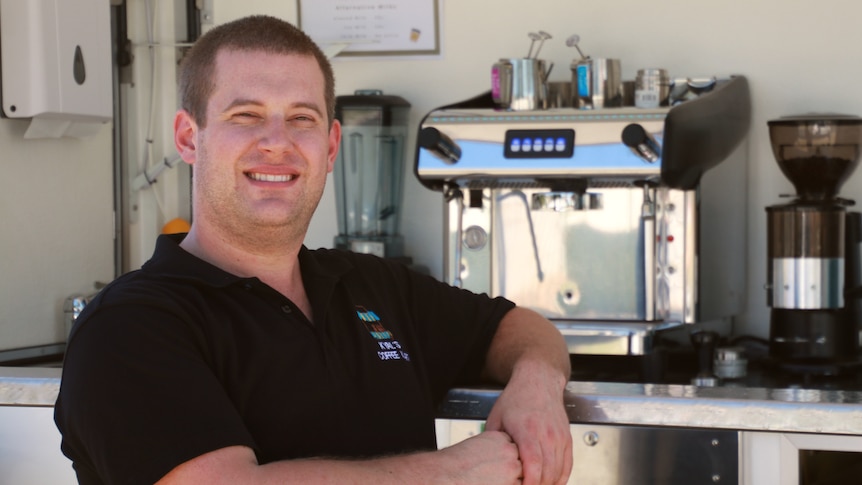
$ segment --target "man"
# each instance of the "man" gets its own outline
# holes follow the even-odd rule
[[[175,142],[182,159],[193,166],[193,223],[188,235],[160,237],[153,258],[138,271],[119,277],[84,309],[69,340],[55,419],[63,435],[62,449],[72,460],[81,483],[521,483],[565,483],[571,468],[571,437],[562,394],[570,371],[566,345],[553,325],[537,314],[506,301],[453,288],[379,258],[332,250],[309,251],[301,244],[339,150],[340,126],[334,118],[334,81],[328,61],[309,38],[289,24],[270,17],[253,16],[216,27],[199,40],[184,59],[180,83],[181,108],[174,119]],[[486,431],[452,447],[436,451],[433,421],[435,408],[452,385],[479,381],[480,376],[506,385],[487,419]]]

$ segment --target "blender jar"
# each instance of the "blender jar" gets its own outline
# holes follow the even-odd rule
[[[336,118],[342,123],[342,139],[334,170],[338,227],[339,232],[334,241],[336,248],[386,257],[403,257],[403,237],[398,233],[402,207],[403,177],[408,117],[410,104],[401,97],[386,95],[376,90],[360,90],[349,96],[338,96],[336,100]]]

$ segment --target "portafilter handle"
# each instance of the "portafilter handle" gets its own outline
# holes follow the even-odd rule
[[[661,148],[658,143],[640,124],[632,123],[625,127],[622,133],[622,140],[636,155],[650,163],[654,163],[660,160],[661,156]]]
[[[461,156],[461,149],[450,137],[433,127],[426,127],[421,130],[418,135],[417,142],[419,146],[428,150],[447,164],[453,164],[459,161]]]

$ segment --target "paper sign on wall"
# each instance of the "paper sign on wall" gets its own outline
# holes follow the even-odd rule
[[[299,26],[326,51],[342,56],[407,56],[440,54],[439,25],[439,0],[299,0]]]

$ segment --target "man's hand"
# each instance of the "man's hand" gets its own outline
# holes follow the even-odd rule
[[[527,485],[566,484],[572,468],[572,442],[569,422],[563,399],[565,387],[571,372],[570,358],[565,340],[552,323],[534,311],[521,307],[516,307],[507,313],[501,321],[486,358],[485,372],[487,377],[506,385],[488,416],[486,429],[502,431],[511,436],[518,448],[524,472],[523,483]]]
[[[523,484],[565,484],[571,472],[573,459],[570,426],[563,402],[564,381],[559,374],[542,363],[522,362],[516,368],[509,382],[497,400],[488,417],[486,430],[502,431],[511,436],[517,446],[523,468]]]
[[[519,484],[523,475],[522,464],[518,457],[519,453],[518,449],[508,434],[496,431],[486,431],[440,451],[447,458],[444,462],[445,473],[450,476],[442,481],[446,483],[471,484]]]

